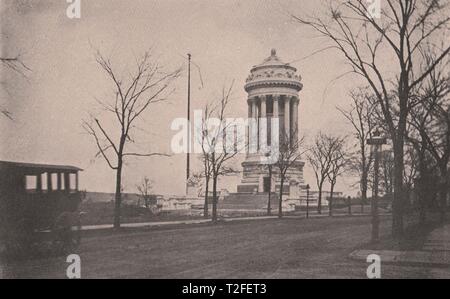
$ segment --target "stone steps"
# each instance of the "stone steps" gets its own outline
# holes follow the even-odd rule
[[[231,194],[219,203],[220,209],[233,209],[240,210],[238,209],[259,210],[267,210],[268,194],[266,193],[262,194]],[[272,194],[271,200],[271,204],[272,210],[277,209],[278,205],[278,198],[276,194]]]

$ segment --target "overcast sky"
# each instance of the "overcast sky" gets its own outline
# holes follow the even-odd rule
[[[90,113],[97,113],[95,98],[104,99],[111,96],[111,85],[94,61],[94,52],[96,48],[109,57],[123,75],[132,69],[135,57],[152,47],[156,59],[169,70],[186,65],[185,54],[192,53],[194,63],[200,67],[200,72],[193,68],[193,83],[192,99],[194,108],[199,108],[219,94],[222,87],[234,81],[233,103],[229,115],[233,117],[245,117],[247,113],[246,94],[243,87],[251,67],[262,62],[270,53],[271,48],[276,48],[279,57],[286,62],[298,60],[324,47],[324,40],[318,38],[308,29],[291,20],[287,13],[304,14],[320,11],[319,0],[290,1],[248,0],[243,1],[221,0],[167,0],[161,1],[139,0],[81,0],[81,19],[69,19],[66,15],[66,0],[1,0],[2,55],[13,56],[20,52],[23,60],[31,70],[26,79],[2,69],[2,83],[1,102],[14,114],[14,122],[0,117],[0,137],[5,140],[0,147],[0,160],[75,165],[85,169],[80,178],[81,188],[91,191],[114,191],[114,173],[102,159],[94,159],[96,148],[90,137],[84,133],[80,123]],[[333,80],[348,70],[342,57],[335,52],[330,51],[293,63],[303,78],[304,89],[300,94],[299,119],[301,134],[311,137],[320,130],[335,134],[350,134],[349,127],[334,107],[345,107],[349,104],[348,91],[361,82],[355,77],[346,77],[335,82]],[[186,77],[184,73],[174,86],[176,90],[167,102],[153,105],[139,125],[139,147],[145,150],[169,152],[171,138],[175,133],[169,129],[173,119],[186,116]],[[134,158],[127,161],[124,177],[124,186],[127,191],[134,192],[136,183],[145,175],[155,180],[155,192],[169,194],[183,194],[185,187],[185,156],[177,155],[169,158]],[[223,180],[220,187],[234,191],[240,177]],[[349,185],[355,182],[354,177],[338,183],[338,190],[349,191]],[[304,175],[308,184],[315,185],[311,171],[308,166]],[[244,157],[240,156],[235,164],[240,163]]]

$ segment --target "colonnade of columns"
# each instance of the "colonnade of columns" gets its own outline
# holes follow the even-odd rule
[[[257,144],[258,152],[264,141],[260,136],[268,136],[268,143],[270,143],[271,133],[271,118],[275,118],[278,117],[280,121],[279,126],[280,132],[278,132],[277,136],[288,138],[289,142],[291,145],[298,140],[298,112],[299,98],[295,96],[283,95],[265,95],[261,96],[251,97],[248,100],[248,118],[254,120],[253,124],[257,125],[258,139]],[[262,134],[262,127],[260,121],[261,118],[267,118],[267,134]],[[248,144],[250,144],[250,140],[248,140]]]

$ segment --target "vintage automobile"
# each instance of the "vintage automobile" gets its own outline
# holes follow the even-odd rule
[[[83,170],[77,167],[60,165],[48,165],[0,161],[0,243],[4,243],[3,248],[7,255],[27,255],[44,247],[52,251],[68,251],[79,245],[81,224],[78,209],[81,199],[81,193],[78,189],[78,173]]]

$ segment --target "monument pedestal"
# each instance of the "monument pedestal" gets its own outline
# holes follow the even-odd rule
[[[257,156],[253,156],[242,163],[243,169],[243,176],[241,182],[237,187],[237,192],[250,194],[267,193],[269,192],[269,185],[271,192],[279,192],[281,185],[281,180],[278,169],[276,165],[272,165],[272,180],[270,185],[269,182],[270,178],[269,173],[269,166],[261,162],[261,161]],[[287,171],[282,193],[289,195],[290,198],[300,199],[300,188],[304,185],[303,170],[305,163],[301,161],[296,161],[291,168]]]

